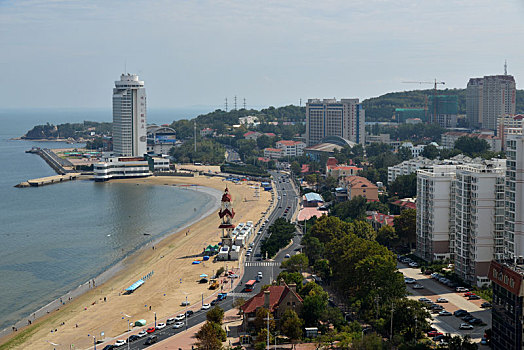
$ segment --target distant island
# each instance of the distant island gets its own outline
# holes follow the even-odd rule
[[[108,122],[101,122],[85,121],[81,123],[67,123],[56,125],[48,123],[44,125],[36,125],[19,139],[45,141],[49,140],[56,141],[62,141],[88,143],[97,143],[96,140],[100,140],[105,137],[110,137],[112,130],[112,123]]]

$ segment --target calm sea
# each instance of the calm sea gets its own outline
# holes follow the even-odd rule
[[[24,153],[33,146],[55,148],[75,146],[61,143],[21,141],[8,140],[22,135],[35,124],[73,122],[85,120],[111,121],[110,111],[96,110],[0,110],[0,243],[0,329],[11,325],[70,290],[92,278],[144,244],[200,216],[211,208],[213,202],[207,194],[165,186],[150,186],[76,181],[36,188],[17,189],[12,186],[22,181],[55,174],[39,156]],[[190,110],[150,112],[149,122],[169,123],[176,119],[191,117],[206,111]],[[198,210],[177,210],[182,206]]]

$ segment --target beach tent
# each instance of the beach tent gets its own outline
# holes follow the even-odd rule
[[[209,260],[209,255],[208,257],[207,255],[203,257],[203,261],[205,261]]]
[[[139,280],[131,285],[131,286],[125,289],[125,291],[131,293],[133,292],[143,284],[145,283],[143,279],[141,279]]]
[[[140,326],[138,327],[145,326],[146,326],[147,323],[145,319],[141,319],[136,321],[135,322],[135,326]]]
[[[209,276],[206,274],[202,274],[198,277],[203,278],[205,278]]]
[[[198,261],[193,261],[192,264],[199,264],[202,262]]]

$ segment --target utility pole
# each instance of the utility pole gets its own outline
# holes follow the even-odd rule
[[[196,156],[196,120],[195,118],[194,125],[194,150]]]
[[[270,344],[269,339],[270,341],[269,334],[270,336],[269,329],[269,313],[270,313],[268,309],[267,318],[267,349],[269,350],[270,348]]]
[[[301,108],[302,101],[301,97],[299,100],[299,105]]]
[[[245,111],[246,107],[246,100],[247,99],[243,98],[243,108]]]
[[[234,110],[237,110],[237,97],[235,94],[234,99]]]
[[[228,100],[226,96],[225,101],[225,111],[228,112]]]
[[[390,342],[392,341],[393,329],[393,321],[394,305],[392,301],[391,310],[391,315],[390,332]]]

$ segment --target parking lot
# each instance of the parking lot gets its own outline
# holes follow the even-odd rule
[[[475,318],[482,320],[486,325],[476,325],[470,330],[461,330],[459,328],[462,323],[466,323],[462,318],[454,316],[443,316],[433,313],[433,327],[445,334],[449,333],[453,335],[469,335],[475,343],[479,343],[484,334],[484,330],[491,327],[491,308],[482,308],[481,304],[486,301],[482,299],[476,300],[469,300],[464,296],[464,292],[457,292],[449,287],[430,277],[421,273],[420,268],[414,268],[402,263],[398,263],[399,270],[403,273],[406,278],[413,278],[415,282],[406,284],[410,298],[417,300],[422,297],[429,298],[434,304],[438,298],[444,298],[449,301],[445,303],[438,303],[446,310],[452,313],[460,309],[465,310]],[[419,289],[412,288],[417,284],[423,287]]]

